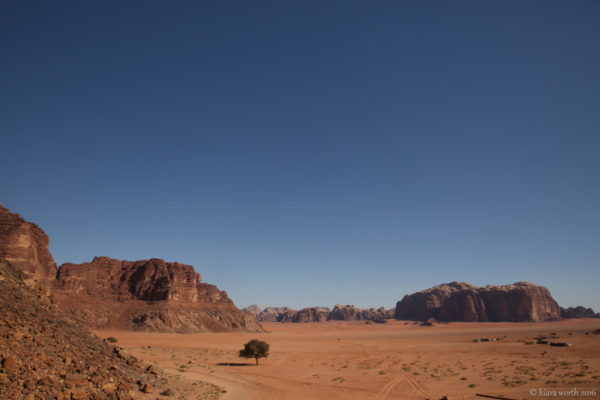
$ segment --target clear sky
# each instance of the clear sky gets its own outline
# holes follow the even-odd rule
[[[528,281],[547,286],[561,306],[585,305],[600,308],[600,1],[295,1],[18,1],[0,2],[0,203],[41,226],[51,237],[51,250],[57,263],[87,261],[98,254],[131,260],[155,257],[192,264],[205,280],[228,292],[237,305],[332,306],[337,303],[391,307],[406,294],[456,279],[478,285]]]

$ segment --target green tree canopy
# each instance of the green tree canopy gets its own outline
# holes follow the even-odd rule
[[[254,339],[244,345],[244,349],[240,350],[239,355],[240,357],[249,358],[255,358],[257,366],[259,358],[264,358],[268,357],[269,353],[269,344],[263,341],[258,340]]]

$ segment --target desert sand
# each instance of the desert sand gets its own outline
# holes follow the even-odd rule
[[[550,398],[597,398],[600,387],[600,336],[584,334],[600,327],[600,319],[581,319],[541,323],[453,323],[424,326],[411,322],[392,320],[385,324],[366,324],[362,322],[293,323],[263,323],[266,333],[233,332],[229,333],[176,334],[142,333],[119,331],[96,331],[100,337],[116,337],[119,345],[173,379],[194,383],[197,389],[196,398],[205,399],[382,399],[438,399],[444,396],[454,399],[476,399],[476,393],[519,399]],[[237,354],[245,342],[254,338],[266,341],[271,345],[270,357],[260,360],[257,367],[253,359],[240,359]],[[553,341],[569,341],[574,347],[557,347],[540,344],[525,344],[537,336],[556,334],[561,338]],[[474,338],[501,338],[497,341],[475,343]],[[570,395],[558,392],[574,390]]]

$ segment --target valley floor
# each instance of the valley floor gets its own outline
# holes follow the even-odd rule
[[[476,393],[519,399],[600,398],[600,335],[585,335],[590,331],[600,328],[600,319],[580,319],[543,323],[451,323],[426,327],[409,322],[392,320],[385,324],[366,324],[362,322],[294,323],[262,323],[268,333],[245,333],[160,334],[116,331],[97,331],[98,336],[118,338],[118,344],[146,363],[154,364],[156,369],[173,379],[193,384],[197,391],[190,399],[270,400],[275,399],[436,399],[447,396],[451,399],[473,399]],[[270,358],[260,360],[257,367],[253,359],[239,359],[238,354],[244,343],[255,338],[266,341],[271,345]],[[535,337],[554,333],[561,337],[553,341],[568,341],[574,347],[557,347],[539,344],[525,345]],[[499,341],[475,343],[473,339],[499,337]]]

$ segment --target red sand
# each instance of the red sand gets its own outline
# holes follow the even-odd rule
[[[153,363],[173,378],[197,383],[199,398],[253,399],[438,399],[442,397],[472,399],[478,393],[504,396],[517,399],[554,398],[595,398],[600,388],[600,335],[584,335],[589,331],[600,328],[600,320],[581,319],[542,323],[453,323],[424,327],[411,322],[391,321],[385,324],[366,324],[362,322],[292,323],[263,323],[268,333],[259,334],[240,332],[228,333],[174,334],[141,333],[118,331],[97,331],[100,337],[115,336],[120,344],[147,364]],[[254,360],[240,359],[238,353],[244,343],[253,338],[267,341],[271,346],[271,355],[254,366]],[[558,347],[525,343],[537,336],[557,333],[561,338],[553,341],[569,341],[574,347]],[[541,396],[552,390],[568,390],[577,389],[577,395]],[[501,337],[499,341],[475,343],[474,338]],[[220,363],[246,363],[250,365],[227,366]],[[200,381],[220,386],[207,386]]]

